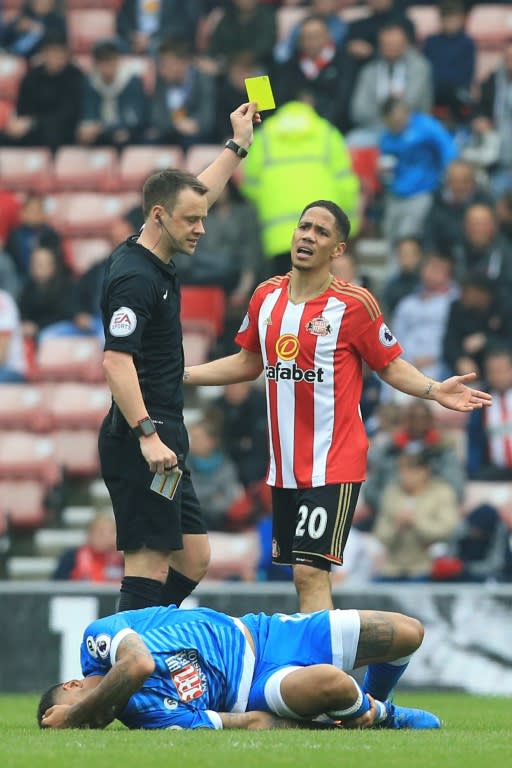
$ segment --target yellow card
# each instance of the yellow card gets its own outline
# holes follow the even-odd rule
[[[249,101],[257,103],[258,112],[266,110],[275,109],[275,102],[268,75],[264,75],[245,79],[245,83]]]

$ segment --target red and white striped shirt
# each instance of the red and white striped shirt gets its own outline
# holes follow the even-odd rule
[[[344,482],[360,482],[365,478],[368,443],[359,408],[362,386],[362,360],[366,361],[373,370],[380,370],[401,354],[402,349],[385,324],[378,303],[366,289],[335,279],[321,295],[298,305],[288,299],[289,275],[272,278],[258,286],[251,299],[247,313],[235,339],[240,346],[262,356],[266,381],[270,460],[268,483],[273,486],[288,488],[313,487]]]
[[[508,468],[512,468],[512,388],[504,393],[493,392],[493,401],[491,405],[485,409],[484,420],[488,442],[488,449],[489,459],[491,463],[499,467]]]

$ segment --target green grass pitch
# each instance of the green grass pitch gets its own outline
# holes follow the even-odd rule
[[[439,768],[490,768],[510,764],[512,749],[512,699],[483,697],[446,693],[396,695],[396,703],[431,709],[443,719],[443,730],[428,732],[396,731],[284,731],[262,732],[228,731],[224,732],[130,731],[114,724],[104,731],[38,731],[35,722],[36,696],[0,695],[0,767],[7,768],[167,768],[317,768]]]

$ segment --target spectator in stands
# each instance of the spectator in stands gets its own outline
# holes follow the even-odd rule
[[[116,529],[114,520],[111,514],[98,514],[89,525],[86,544],[70,550],[64,553],[59,560],[52,578],[56,580],[65,580],[95,582],[113,582],[120,583],[123,576],[124,566],[122,553],[116,550]]]
[[[201,0],[159,0],[155,3],[148,0],[124,0],[117,16],[117,32],[125,51],[140,55],[145,54],[155,54],[159,46],[166,37],[173,37],[187,39],[191,41],[195,40],[197,26],[201,13]]]
[[[249,503],[242,485],[238,479],[236,466],[222,449],[218,428],[214,421],[203,418],[189,427],[190,450],[188,458],[192,480],[207,526],[209,530],[225,531],[232,530],[234,525],[233,513],[242,513],[243,518],[248,517],[250,510]]]
[[[392,243],[401,237],[410,236],[421,237],[425,220],[429,212],[434,194],[440,185],[446,169],[458,152],[450,135],[437,120],[429,115],[412,111],[402,99],[391,97],[383,104],[382,115],[386,128],[380,136],[381,167],[385,166],[387,175],[383,179],[386,187],[384,213],[382,227],[387,240]]]
[[[61,251],[61,242],[60,237],[56,230],[49,225],[42,195],[31,193],[25,198],[20,215],[20,224],[11,232],[7,244],[7,249],[13,260],[20,276],[24,279],[28,276],[30,263],[33,251],[38,247],[47,247],[57,252]]]
[[[511,247],[512,247],[512,188],[497,199],[495,209],[500,231]]]
[[[474,129],[480,134],[484,134],[495,129],[498,133],[500,141],[498,164],[491,176],[491,182],[494,193],[497,198],[504,192],[512,188],[512,133],[510,129],[512,118],[512,39],[504,45],[502,64],[482,82],[478,115],[473,122]]]
[[[395,256],[397,268],[385,284],[382,293],[382,303],[386,313],[391,317],[400,301],[417,290],[420,283],[420,269],[424,256],[420,238],[406,236],[398,240],[395,245]]]
[[[483,360],[488,349],[494,346],[512,345],[512,311],[496,301],[496,287],[493,281],[484,275],[469,273],[462,281],[460,297],[453,302],[449,312],[443,344],[443,358],[451,373],[458,375],[474,371],[483,375]]]
[[[87,145],[110,145],[118,147],[137,142],[141,139],[147,118],[147,107],[143,84],[141,78],[131,72],[129,68],[122,63],[119,47],[116,41],[105,40],[96,44],[93,51],[93,71],[86,77],[83,95],[81,117],[77,135],[79,143]]]
[[[301,22],[297,51],[290,60],[276,67],[274,86],[277,104],[281,105],[296,98],[298,93],[308,91],[312,94],[314,107],[319,115],[328,120],[342,132],[347,131],[350,126],[349,107],[352,90],[353,74],[353,62],[347,55],[337,48],[324,18],[320,16],[310,16]]]
[[[330,36],[337,48],[341,49],[345,37],[348,29],[348,24],[337,14],[338,4],[337,0],[312,0],[309,4],[309,10],[312,15],[324,18],[328,27]],[[280,62],[289,60],[297,52],[301,28],[300,22],[292,28],[287,38],[277,43],[274,53],[275,60]]]
[[[269,453],[267,435],[266,397],[259,387],[251,382],[241,382],[225,386],[221,397],[213,402],[213,406],[219,413],[222,432],[222,441],[227,453],[236,466],[239,479],[246,488],[264,479],[267,473]]]
[[[23,5],[17,15],[8,23],[0,34],[0,45],[11,54],[23,56],[29,58],[39,52],[43,38],[47,33],[66,36],[66,22],[58,7],[57,0],[27,0]]]
[[[490,349],[485,358],[484,369],[488,390],[493,396],[493,403],[486,413],[471,414],[468,425],[468,473],[471,479],[489,481],[512,481],[512,350],[510,346],[505,347]]]
[[[72,320],[76,310],[76,288],[58,253],[50,248],[38,246],[33,252],[30,263],[30,270],[19,301],[23,331],[26,336],[37,340],[41,340],[41,332],[54,335],[68,335],[74,332]]]
[[[464,237],[457,250],[457,264],[460,272],[470,271],[486,276],[495,281],[498,288],[498,298],[506,303],[510,300],[510,290],[512,290],[512,248],[506,238],[500,233],[496,214],[492,206],[479,203],[470,206],[466,211],[464,222]]]
[[[405,297],[397,304],[393,319],[393,328],[401,342],[406,358],[425,373],[428,377],[444,379],[446,373],[443,361],[443,343],[450,306],[459,293],[458,287],[453,279],[453,262],[437,253],[433,252],[428,254],[420,270],[420,284],[415,293]]]
[[[263,271],[267,274],[285,274],[290,268],[290,227],[311,198],[330,199],[343,206],[352,223],[352,232],[358,234],[359,182],[352,170],[351,158],[341,133],[315,111],[310,94],[302,93],[299,100],[286,103],[267,119],[256,133],[252,147],[244,165],[243,192],[256,205],[262,230],[264,256],[267,263]]]
[[[244,199],[235,183],[230,179],[208,216],[208,227],[198,243],[193,260],[187,258],[177,261],[178,273],[182,284],[203,285],[215,285],[224,289],[229,303],[233,308],[243,307],[242,318],[248,300],[255,286],[257,273],[261,266],[261,247],[257,216],[254,207]]]
[[[432,105],[432,81],[430,64],[420,53],[411,46],[404,28],[397,23],[380,29],[378,37],[378,56],[363,67],[358,75],[350,106],[351,118],[356,129],[351,140],[360,144],[375,144],[382,126],[383,106],[392,99],[402,99],[414,113],[428,113]]]
[[[347,250],[342,254],[334,258],[331,263],[331,273],[337,278],[341,280],[352,284],[361,286],[371,291],[372,290],[370,277],[361,271],[359,262],[354,250]]]
[[[242,103],[248,98],[244,79],[264,74],[263,69],[250,51],[240,51],[231,55],[226,62],[225,72],[218,77],[217,84],[215,125],[214,136],[216,141],[225,142],[231,135],[231,124],[228,116]]]
[[[3,282],[0,275],[0,383],[24,381],[27,367],[24,350],[23,337],[18,307],[12,295],[3,288]]]
[[[243,51],[248,51],[268,69],[272,63],[272,54],[276,39],[276,27],[275,14],[273,10],[263,5],[257,0],[231,0],[213,31],[210,38],[206,56],[202,58],[201,65],[203,69],[211,74],[218,74],[225,69],[226,60],[234,54]]]
[[[396,480],[398,468],[397,460],[402,452],[421,452],[428,455],[433,474],[437,477],[442,478],[451,486],[459,500],[463,498],[465,482],[465,474],[454,443],[449,433],[443,431],[435,426],[433,411],[426,401],[412,401],[401,409],[401,422],[398,427],[391,425],[390,430],[382,429],[380,440],[374,440],[370,448],[368,459],[369,473],[364,488],[364,498],[373,516],[377,513],[383,491],[387,483]]]
[[[4,143],[29,146],[33,145],[46,146],[54,150],[63,145],[73,143],[80,115],[83,84],[83,75],[79,68],[70,62],[70,53],[65,38],[59,34],[48,33],[41,43],[40,63],[28,72],[21,81],[15,113],[8,121],[1,139]]]
[[[151,105],[150,126],[147,132],[147,138],[154,143],[178,144],[187,150],[192,144],[208,142],[211,138],[215,120],[215,82],[211,76],[198,70],[193,61],[193,55],[190,43],[184,40],[168,40],[159,45],[156,86]]]
[[[489,194],[478,184],[475,171],[471,164],[463,160],[459,159],[451,162],[447,169],[443,186],[435,193],[431,209],[425,221],[423,241],[426,250],[436,250],[456,260],[459,247],[464,238],[464,217],[468,208],[475,203],[491,203]]]
[[[424,46],[424,54],[431,64],[434,89],[434,104],[436,108],[453,108],[467,99],[473,82],[476,60],[476,48],[474,40],[465,32],[466,15],[463,0],[443,0],[439,5],[440,17],[440,32],[427,37]]]
[[[438,477],[433,477],[428,454],[421,452],[403,452],[398,459],[398,477],[396,481],[390,482],[384,492],[377,516],[374,532],[375,536],[387,548],[387,556],[381,566],[378,581],[427,581],[430,577],[433,559],[430,549],[434,543],[447,540],[453,532],[458,521],[458,508],[456,496],[450,484]]]
[[[370,15],[354,21],[350,24],[346,38],[347,49],[351,56],[361,63],[365,63],[375,56],[378,48],[378,38],[380,30],[392,24],[398,24],[405,30],[408,40],[412,45],[415,41],[415,32],[414,25],[394,0],[367,0],[367,5],[370,11]]]

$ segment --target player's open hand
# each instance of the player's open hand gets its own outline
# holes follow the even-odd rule
[[[469,412],[492,404],[492,396],[488,393],[473,389],[467,386],[465,382],[470,382],[476,378],[475,372],[459,376],[454,376],[445,380],[436,386],[432,394],[435,400],[445,407],[454,410],[464,412]]]
[[[249,102],[241,105],[233,112],[231,113],[230,118],[233,130],[233,138],[235,142],[246,149],[252,144],[253,138],[253,125],[261,123],[261,117],[257,110],[257,105],[253,102]]]
[[[46,711],[42,717],[42,727],[47,728],[62,729],[71,727],[69,716],[71,708],[71,705],[65,704],[55,705],[46,710]]]

